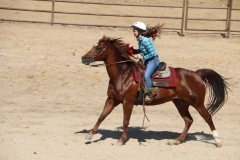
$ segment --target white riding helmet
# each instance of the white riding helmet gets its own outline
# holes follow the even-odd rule
[[[137,21],[139,22],[135,22],[131,27],[136,28],[141,30],[146,31],[146,26],[143,22]]]

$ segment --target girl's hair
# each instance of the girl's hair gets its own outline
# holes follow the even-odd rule
[[[163,30],[162,29],[162,28],[164,24],[160,25],[161,24],[158,24],[154,27],[147,26],[147,27],[146,31],[141,33],[143,36],[150,38],[151,36],[152,40],[154,40],[158,37],[159,39]]]

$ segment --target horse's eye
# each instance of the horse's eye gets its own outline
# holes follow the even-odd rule
[[[97,47],[95,48],[97,52],[100,51],[101,48]]]

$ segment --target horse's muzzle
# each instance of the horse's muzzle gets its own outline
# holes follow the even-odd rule
[[[88,56],[82,56],[82,63],[88,65],[93,62],[94,62],[94,59],[92,57]]]

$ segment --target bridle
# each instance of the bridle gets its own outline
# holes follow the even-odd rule
[[[100,55],[102,55],[103,52],[105,52],[109,44],[109,43],[106,45],[105,46],[100,52],[96,53],[95,53],[93,58],[92,59],[91,57],[92,61],[89,65],[92,67],[107,66],[117,64],[129,62],[136,62],[133,60],[126,60],[112,63],[106,64],[104,63],[100,64],[96,64],[95,65],[95,60],[93,59]],[[98,45],[96,44],[93,46],[95,47]],[[94,64],[90,64],[93,63],[94,63]]]

